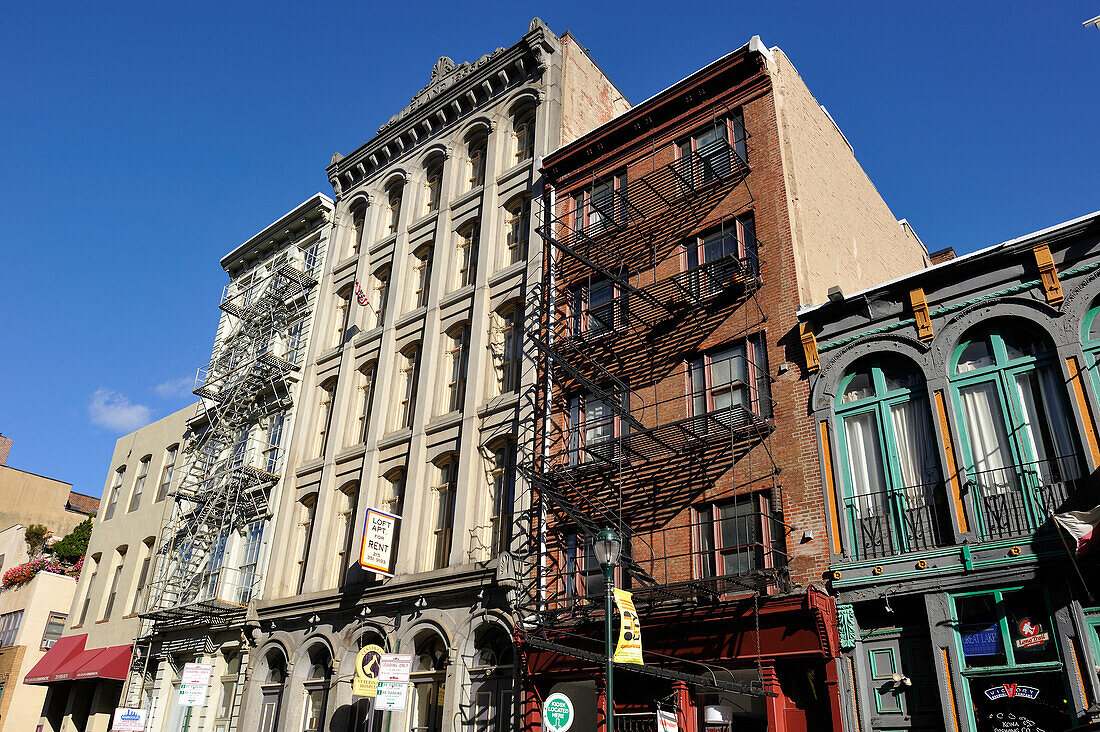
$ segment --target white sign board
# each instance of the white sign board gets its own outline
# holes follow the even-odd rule
[[[656,712],[657,718],[657,728],[658,732],[679,732],[677,718],[675,712],[659,710]]]
[[[201,684],[181,683],[179,687],[179,701],[182,706],[190,706],[188,707],[203,706],[206,702],[207,694],[209,687],[207,684]]]
[[[411,654],[382,654],[380,662],[379,681],[400,682],[404,683],[409,681],[412,662],[413,658]]]
[[[122,708],[116,708],[114,713],[112,729],[116,732],[144,732],[146,720],[146,710],[142,709]]]
[[[409,684],[405,682],[379,681],[374,706],[375,710],[396,711],[405,711],[407,704]]]
[[[197,684],[208,685],[213,668],[213,664],[191,663],[186,663],[183,668],[181,676],[181,683],[186,684]]]
[[[365,569],[387,576],[393,576],[390,570],[391,562],[391,555],[396,529],[396,524],[400,517],[370,507],[366,513],[361,553],[359,563]]]
[[[543,728],[549,732],[568,732],[575,719],[575,711],[572,701],[563,693],[553,693],[545,699],[543,707]]]

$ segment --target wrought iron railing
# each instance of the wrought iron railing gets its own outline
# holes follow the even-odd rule
[[[991,469],[971,471],[966,486],[973,491],[973,502],[978,515],[978,527],[982,539],[992,540],[1028,536],[1040,530],[1048,521],[1050,514],[1074,510],[1088,510],[1096,505],[1095,491],[1083,473],[1078,455],[1066,455],[1043,460]]]
[[[949,516],[943,482],[939,481],[847,497],[845,503],[856,559],[868,559],[930,549],[950,544]]]

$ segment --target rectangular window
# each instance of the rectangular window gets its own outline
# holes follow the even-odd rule
[[[726,429],[736,426],[746,411],[766,417],[771,415],[770,392],[764,340],[762,336],[754,336],[746,341],[720,348],[689,361],[689,373],[691,396],[689,404],[691,416],[698,417],[709,415]],[[707,431],[715,426],[704,420],[699,423],[697,430]]]
[[[597,338],[626,326],[627,318],[627,294],[611,281],[595,281],[574,290],[572,294],[571,311],[571,330],[573,336],[581,338]]]
[[[627,195],[627,179],[624,171],[612,175],[573,195],[572,203],[573,219],[573,229],[589,235],[595,235],[617,225],[625,224],[628,220]]]
[[[165,463],[162,472],[161,479],[156,498],[157,502],[163,501],[167,496],[170,489],[173,476],[175,463],[177,458],[178,450],[178,445],[174,445],[169,447],[166,451]]]
[[[577,465],[590,461],[593,457],[605,460],[613,460],[617,453],[614,440],[622,434],[621,419],[617,413],[618,405],[610,401],[619,398],[613,395],[600,396],[595,394],[572,396],[569,401],[567,444],[570,465]]]
[[[136,614],[139,610],[147,582],[148,582],[152,558],[151,554],[152,550],[152,544],[146,544],[144,548],[145,552],[139,572],[138,579],[138,583],[133,596],[130,611],[131,614]]]
[[[117,562],[112,578],[108,599],[104,614],[102,619],[106,620],[111,618],[115,602],[117,597],[118,587],[124,566],[125,558],[125,554],[120,553]]]
[[[749,211],[731,219],[725,220],[716,228],[692,238],[683,244],[683,269],[690,274],[686,284],[695,298],[705,298],[721,292],[724,287],[728,286],[739,271],[733,264],[722,265],[732,259],[740,260],[746,271],[752,274],[758,273],[758,255],[753,212]]]
[[[141,460],[138,474],[131,496],[128,508],[128,512],[134,511],[138,508],[147,478],[151,459],[150,455]]]
[[[521,312],[520,307],[516,305],[507,310],[500,316],[501,326],[501,356],[500,365],[498,370],[499,392],[503,394],[518,391],[520,379],[522,330],[518,322]]]
[[[994,666],[1025,667],[1030,664],[1053,662],[1059,661],[1056,635],[1052,624],[1045,593],[1018,589],[1012,589],[952,596],[964,667],[975,668]]]
[[[316,239],[308,245],[301,248],[302,254],[302,260],[304,268],[304,273],[309,274],[317,267],[320,262],[320,240]]]
[[[285,417],[282,413],[272,417],[267,436],[267,444],[264,454],[264,471],[272,475],[279,474],[279,460],[281,452],[281,443],[285,421]]]
[[[114,516],[125,473],[125,466],[117,469],[114,475],[114,479],[109,491],[109,495],[106,510],[104,514],[104,520],[109,520]]]
[[[445,399],[446,413],[461,410],[465,397],[469,347],[470,327],[465,325],[452,331],[448,338],[449,343],[446,353],[447,380],[445,392]]]
[[[351,317],[351,302],[352,292],[350,287],[336,294],[336,299],[337,303],[334,321],[333,341],[330,345],[334,347],[342,346],[348,329]]]
[[[346,581],[352,545],[355,537],[355,519],[358,497],[358,485],[354,483],[336,493],[339,507],[337,518],[340,535],[336,545],[337,549],[333,576],[338,587]]]
[[[15,645],[19,628],[23,615],[23,609],[18,611],[7,613],[0,615],[0,647],[6,647]]]
[[[361,443],[366,443],[369,429],[372,393],[376,366],[372,363],[363,366],[359,371],[357,393],[356,423],[353,430],[349,431],[350,444]]]
[[[717,180],[729,177],[734,170],[747,160],[746,137],[742,115],[738,112],[725,119],[720,119],[705,126],[677,145],[679,164],[678,171],[682,185],[687,190]]]
[[[253,589],[258,579],[257,569],[264,528],[264,520],[260,520],[249,523],[245,530],[245,538],[240,565],[240,578],[237,602],[241,605],[247,605],[251,600]]]
[[[92,565],[92,570],[88,578],[86,592],[79,619],[78,625],[82,625],[86,622],[90,606],[94,585],[98,571],[98,560],[96,556],[88,560]]]
[[[696,575],[703,578],[744,575],[774,566],[771,549],[769,500],[766,493],[752,493],[695,508],[695,540],[697,548]]]
[[[490,523],[492,534],[490,547],[494,555],[509,550],[511,546],[515,498],[516,460],[517,444],[510,439],[494,450],[492,477],[493,481],[492,512]]]
[[[331,420],[336,387],[336,382],[334,377],[321,386],[318,406],[316,442],[313,457],[319,458],[324,456],[331,427]]]
[[[298,534],[297,593],[301,594],[305,584],[307,564],[309,555],[316,507],[316,496],[311,496],[304,500],[300,509],[302,518],[299,523]]]
[[[66,614],[54,612],[50,612],[48,616],[39,650],[48,650],[61,636],[63,632],[67,618]]]
[[[440,468],[440,482],[434,489],[436,493],[436,503],[434,513],[433,548],[431,569],[441,569],[448,566],[451,552],[457,480],[458,463],[457,458],[444,463]]]

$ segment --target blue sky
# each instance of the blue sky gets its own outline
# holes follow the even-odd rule
[[[333,151],[352,152],[424,85],[438,56],[468,61],[518,40],[536,14],[558,32],[572,30],[632,102],[640,101],[759,34],[766,44],[781,46],[853,144],[857,156],[897,216],[908,218],[930,249],[953,245],[962,253],[1100,209],[1100,169],[1094,152],[1100,123],[1100,31],[1080,24],[1100,11],[1097,1],[1052,3],[555,3],[547,5],[441,3],[436,11],[405,3],[178,3],[48,2],[8,4],[0,30],[0,301],[4,333],[0,359],[0,432],[16,440],[9,465],[71,482],[77,490],[99,496],[117,436],[188,404],[195,369],[208,360],[224,276],[218,258],[316,191],[332,193],[323,171]]]

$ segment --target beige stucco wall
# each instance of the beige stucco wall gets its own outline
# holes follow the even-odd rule
[[[42,572],[25,585],[0,590],[0,614],[23,610],[23,616],[12,648],[5,649],[5,667],[10,656],[12,662],[6,679],[3,702],[7,704],[6,712],[0,706],[0,730],[15,731],[33,730],[39,719],[47,688],[43,685],[26,685],[23,680],[27,673],[45,654],[40,648],[49,614],[53,612],[68,613],[76,583],[71,577]],[[12,652],[19,647],[25,648],[21,655]]]
[[[561,37],[563,53],[562,86],[562,113],[559,145],[565,145],[630,108],[630,104],[614,84],[594,62],[581,45],[569,33]]]
[[[801,304],[818,304],[826,301],[829,288],[837,284],[847,294],[929,265],[926,250],[912,232],[900,224],[859,163],[840,131],[815,99],[785,54],[775,47],[769,67],[772,80],[782,159]]]
[[[65,509],[73,485],[64,482],[30,473],[7,466],[0,466],[0,530],[18,523],[23,525],[40,524],[45,525],[59,535],[64,535],[87,517],[83,514]]]

